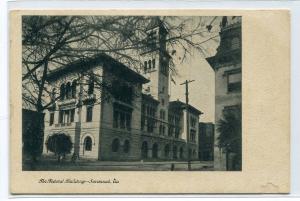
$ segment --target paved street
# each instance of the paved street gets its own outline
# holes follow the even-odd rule
[[[159,161],[155,162],[151,161],[140,161],[126,162],[104,161],[80,160],[75,163],[70,161],[63,161],[58,163],[56,159],[52,158],[43,158],[33,167],[35,168],[30,168],[30,162],[28,161],[24,163],[23,170],[34,170],[41,171],[45,170],[54,171],[170,171],[172,167],[172,164],[174,164],[174,171],[184,171],[188,170],[187,162],[183,161],[169,161],[165,162]],[[213,171],[213,162],[209,161],[193,161],[191,164],[192,171]]]

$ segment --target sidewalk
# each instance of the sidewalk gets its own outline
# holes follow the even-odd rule
[[[58,163],[56,159],[52,158],[42,158],[34,167],[34,170],[42,171],[42,170],[49,171],[171,171],[172,163],[174,166],[174,171],[188,171],[188,166],[186,161],[129,161],[131,162],[124,161],[118,162],[120,161],[104,161],[84,160],[82,159],[75,162],[67,161],[63,161]],[[213,171],[213,161],[191,161],[191,167],[192,171]],[[23,168],[25,170],[33,170],[31,167],[30,169],[29,161],[24,163]]]

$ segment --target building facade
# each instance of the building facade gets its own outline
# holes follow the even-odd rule
[[[223,170],[228,169],[228,156],[226,156],[226,151],[217,146],[218,144],[218,139],[220,135],[218,131],[218,124],[223,117],[227,113],[233,113],[241,118],[241,103],[242,99],[241,95],[242,71],[241,46],[242,42],[241,27],[241,17],[223,17],[221,24],[220,37],[220,44],[217,50],[216,55],[206,59],[213,69],[215,73],[215,120],[216,124],[215,129],[215,139],[214,168],[217,170]]]
[[[147,31],[147,39],[150,45],[140,54],[144,60],[141,73],[135,72],[123,64],[104,54],[97,55],[91,58],[79,60],[56,70],[48,76],[48,82],[51,83],[53,94],[53,104],[46,113],[45,121],[44,154],[52,154],[47,149],[47,138],[56,133],[63,133],[71,137],[73,145],[71,153],[75,153],[81,158],[118,161],[143,160],[184,160],[189,159],[198,160],[198,126],[200,111],[179,101],[169,102],[169,62],[171,58],[167,52],[166,45],[167,30],[159,19],[155,18],[149,25]],[[190,119],[188,126],[186,119]]]
[[[212,123],[204,123],[200,122],[199,125],[199,160],[202,161],[213,161],[214,159],[214,124]]]

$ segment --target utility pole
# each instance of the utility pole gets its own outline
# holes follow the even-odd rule
[[[188,160],[187,158],[188,162],[188,170],[191,170],[191,165],[190,152],[189,145],[190,139],[189,126],[190,128],[189,123],[189,86],[188,88],[189,83],[196,81],[194,80],[186,80],[186,81],[180,84],[181,85],[185,85],[186,89],[185,95],[186,97],[186,122],[187,126],[186,124],[187,141],[187,146]]]
[[[78,102],[75,108],[75,113],[78,106],[78,122],[75,122],[75,131],[74,148],[74,160],[79,159],[80,151],[80,144],[81,130],[82,116],[81,118],[82,113],[82,109],[83,93],[83,80],[84,76],[81,74],[79,78],[79,83],[78,81],[79,87]]]

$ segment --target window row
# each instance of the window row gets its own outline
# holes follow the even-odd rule
[[[178,126],[180,122],[180,117],[178,115],[170,114],[169,113],[168,120],[169,124],[173,125]]]
[[[156,121],[154,117],[148,117],[142,116],[141,121],[141,130],[144,130],[146,126],[146,131],[149,133],[153,133],[155,127],[155,123]]]
[[[61,84],[60,89],[60,99],[62,100],[67,99],[76,98],[76,91],[77,83],[75,79],[72,83],[72,85],[69,81],[67,84]],[[53,91],[53,97],[55,100],[55,88]]]
[[[179,138],[180,131],[180,127],[176,126],[169,125],[168,130],[168,136],[174,136],[175,138]]]
[[[61,110],[59,111],[58,122],[60,124],[66,124],[74,122],[75,110],[75,108],[71,109],[65,110]],[[91,122],[93,118],[93,107],[92,105],[88,105],[87,107],[86,105],[86,122]],[[55,120],[55,112],[53,111],[54,112],[50,112],[49,125],[50,126],[54,124]]]
[[[168,145],[163,146],[163,157],[167,158],[171,157],[170,156],[172,152],[172,158],[175,159],[179,159],[177,158],[183,159],[184,157],[184,151],[183,147],[178,148],[177,146],[173,146],[173,147],[172,151],[171,148],[170,144],[166,144]],[[149,150],[148,143],[149,142],[145,141],[142,143],[141,150],[141,154],[143,159],[149,158]],[[158,152],[159,154],[159,145],[156,143],[155,142],[152,146],[152,150],[150,146],[152,157],[153,158],[157,158],[159,157]]]
[[[74,122],[75,109],[70,109],[68,110],[60,110],[59,112],[59,116],[58,123],[61,123],[62,124]],[[52,125],[54,120],[54,113],[50,113],[53,115],[53,119],[52,123],[50,120],[50,125]]]
[[[129,108],[127,108],[124,106],[122,107],[115,105],[113,111],[113,127],[115,128],[124,129],[129,131],[131,130],[131,126],[132,112]]]
[[[120,144],[120,140],[117,138],[116,138],[112,141],[111,150],[112,148],[112,152],[119,152],[120,150],[121,145]],[[125,140],[124,143],[123,148],[123,152],[125,153],[129,153],[130,149],[130,144],[129,140]]]
[[[152,70],[153,69],[155,69],[156,65],[155,63],[155,59],[153,59],[151,60],[145,61],[144,64],[144,72],[148,72]]]
[[[77,82],[78,81],[74,80],[71,85],[71,82],[67,82],[67,84],[63,83],[60,87],[60,100],[70,99],[72,98],[76,98],[76,94]],[[87,92],[89,95],[94,93],[94,79],[95,78],[91,77],[88,82],[88,88]],[[55,96],[56,92],[54,88],[52,92],[52,99],[55,100]]]

